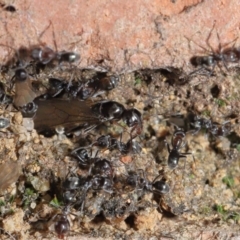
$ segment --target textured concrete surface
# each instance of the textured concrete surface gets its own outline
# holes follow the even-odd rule
[[[18,9],[14,14],[1,9],[0,17],[1,21],[0,26],[0,43],[8,45],[16,49],[22,45],[28,46],[42,42],[54,49],[54,40],[58,50],[75,50],[82,55],[80,66],[98,66],[100,61],[103,67],[119,71],[126,71],[143,67],[157,67],[169,65],[174,65],[179,67],[188,65],[190,57],[204,51],[198,45],[206,47],[206,39],[216,19],[216,28],[220,35],[220,39],[222,43],[230,42],[239,35],[239,24],[240,20],[239,9],[240,2],[236,0],[210,0],[206,1],[194,0],[166,0],[162,1],[154,0],[144,0],[128,1],[116,0],[112,1],[104,0],[100,1],[94,0],[73,0],[69,1],[61,0],[38,1],[26,0],[24,1],[5,1],[6,5],[10,3]],[[216,31],[212,33],[211,44],[215,49],[218,45]],[[9,49],[1,46],[0,53],[1,59],[9,55]],[[48,28],[39,40],[40,35],[49,25],[50,21],[54,24]],[[194,41],[190,45],[186,37]]]

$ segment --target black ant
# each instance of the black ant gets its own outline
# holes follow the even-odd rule
[[[34,116],[36,113],[38,108],[37,104],[34,103],[34,102],[30,102],[26,104],[23,107],[19,107],[19,109],[20,109],[23,116],[24,117],[30,118],[34,117]]]
[[[214,122],[213,122],[209,119],[199,117],[201,116],[194,115],[193,118],[192,122],[189,124],[195,129],[193,134],[195,134],[199,132],[202,128],[204,129],[215,137],[222,137],[229,135],[232,129],[231,124],[232,123],[228,121],[223,124],[221,124]]]
[[[132,135],[132,139],[141,134],[142,130],[142,119],[141,114],[138,110],[134,108],[130,109],[125,109],[125,107],[121,104],[117,102],[105,100],[100,102],[93,105],[92,107],[92,111],[93,113],[101,122],[108,121],[112,120],[119,121],[122,119],[124,123],[126,123],[127,126],[132,128],[131,133],[135,131],[136,132]]]
[[[113,182],[112,178],[108,177],[106,177],[97,175],[90,178],[88,183],[89,185],[87,191],[90,188],[95,191],[99,191],[102,190],[109,193],[113,193]]]
[[[122,155],[134,154],[138,154],[141,153],[142,149],[138,142],[133,140],[132,138],[128,140],[127,143],[122,143],[120,140],[119,144],[118,149]]]
[[[190,124],[194,129],[194,133],[192,134],[196,134],[203,128],[207,130],[211,128],[212,124],[212,121],[208,119],[204,118],[201,118],[201,117],[197,115],[193,115],[191,122],[190,120]]]
[[[114,138],[109,135],[103,135],[98,138],[97,139],[92,145],[92,146],[96,146],[101,149],[107,149],[111,151],[117,149],[118,151],[119,147],[119,141],[115,138]]]
[[[52,49],[46,46],[36,46],[38,47],[33,47],[30,51],[30,55],[32,59],[33,59],[36,65],[38,70],[41,69],[43,69],[46,65],[50,65],[51,64],[55,61],[58,61],[58,63],[61,67],[61,63],[65,62],[72,63],[79,60],[80,59],[80,55],[76,53],[72,52],[68,52],[64,51],[60,52],[56,52]]]
[[[135,132],[132,136],[131,135],[132,139],[141,134],[142,130],[142,119],[141,114],[137,109],[133,108],[131,109],[126,109],[123,113],[122,118],[123,122],[125,122],[126,123],[128,127],[132,128],[131,131],[132,134],[135,130]]]
[[[78,91],[75,95],[82,100],[88,99],[89,97],[93,97],[98,95],[105,91],[107,91],[111,90],[117,86],[119,79],[117,76],[111,75],[113,76],[96,77],[87,81],[86,83],[81,85]]]
[[[48,80],[49,84],[49,88],[47,93],[47,97],[49,96],[53,98],[56,97],[57,97],[63,93],[64,93],[66,88],[67,88],[68,84],[65,80],[54,78],[49,78]]]
[[[118,103],[119,102],[105,100],[95,104],[91,107],[93,113],[101,122],[113,120],[120,121],[125,110],[125,108],[122,104]]]
[[[74,52],[60,51],[62,52],[58,52],[56,55],[56,58],[59,62],[60,65],[62,62],[66,62],[71,63],[78,61],[80,59],[80,55]]]
[[[84,207],[84,202],[88,191],[91,190],[96,191],[100,191],[102,190],[108,193],[113,193],[113,185],[114,169],[112,166],[111,162],[106,159],[94,158],[90,158],[86,152],[84,151],[83,158],[90,159],[92,160],[88,164],[84,160],[85,166],[90,166],[89,173],[87,177],[73,177],[68,179],[64,182],[63,186],[65,190],[64,195],[65,199],[69,202],[74,202],[81,205],[82,211]],[[80,197],[79,201],[76,197],[77,197],[76,190],[78,194],[81,191]],[[78,149],[82,151],[84,149]]]
[[[74,149],[71,153],[71,155],[77,159],[79,164],[82,166],[89,166],[94,162],[98,160],[99,158],[94,157],[90,157],[88,150],[84,147],[79,147],[81,148]]]
[[[76,192],[80,187],[84,185],[84,183],[85,179],[78,177],[76,177],[72,176],[74,177],[69,177],[65,179],[65,180],[62,184],[63,193],[62,194],[63,201],[66,203],[75,203],[77,200],[77,196]]]
[[[217,31],[217,36],[219,43],[217,51],[214,50],[210,44],[209,41],[211,37],[213,29],[215,28],[215,21],[214,24],[206,40],[207,45],[211,50],[210,54],[205,56],[195,56],[190,59],[191,64],[195,67],[201,67],[195,71],[189,74],[191,75],[204,69],[210,72],[210,75],[212,75],[214,71],[216,64],[221,70],[221,66],[219,64],[221,61],[223,64],[227,71],[228,70],[227,63],[235,63],[239,61],[240,59],[240,53],[239,49],[235,48],[234,47],[235,44],[237,39],[235,39],[224,46],[222,46],[220,42],[220,38],[218,33]],[[223,48],[228,45],[233,42],[234,42],[233,46],[229,48]],[[200,46],[202,48],[208,52],[210,52],[204,48]],[[211,69],[208,68],[211,67]]]
[[[31,49],[29,50],[31,58],[38,64],[43,65],[43,67],[46,65],[51,63],[55,61],[58,61],[59,65],[63,62],[73,63],[74,62],[79,60],[80,59],[80,55],[74,52],[60,51],[59,53],[57,50],[55,51],[49,47],[44,44],[40,42],[41,43],[37,46],[33,46],[29,48]],[[46,27],[40,35],[39,37],[39,41],[40,41],[41,37],[47,29],[51,26],[53,27],[53,25],[51,21],[50,21],[49,25]],[[55,40],[54,40],[55,49],[57,49],[57,46]],[[55,35],[53,30],[53,38],[55,39]]]
[[[130,153],[137,154],[138,154],[141,152],[141,148],[138,142],[134,141],[133,141],[132,137],[127,143],[123,143],[121,140],[119,141],[115,138],[113,138],[109,135],[101,135],[92,145],[92,146],[96,146],[99,148],[103,149],[107,149],[111,151],[114,150],[118,150],[122,155],[126,155]]]
[[[209,127],[209,131],[213,136],[218,137],[224,137],[228,135],[229,135],[232,130],[231,122],[228,121],[223,124],[215,123],[214,122],[212,123],[210,129]]]
[[[56,57],[56,52],[50,48],[46,46],[42,47],[33,47],[30,51],[30,55],[33,60],[38,63],[45,65],[49,63],[55,59]]]
[[[50,78],[49,80],[49,84],[50,88],[47,94],[51,97],[57,97],[63,93],[66,93],[68,97],[73,98],[77,98],[81,100],[85,100],[91,97],[94,97],[102,93],[102,92],[111,90],[117,86],[119,79],[118,77],[113,75],[111,76],[106,76],[106,74],[97,74],[101,76],[99,77],[97,76],[89,80],[84,83],[77,81],[70,81],[68,84],[67,81],[54,78]]]
[[[146,178],[145,173],[142,168],[137,171],[140,173],[130,173],[127,179],[127,183],[134,187],[138,190],[145,190],[158,194],[165,194],[169,192],[170,190],[170,188],[168,184],[163,180],[162,181],[162,177],[159,181],[160,175],[156,177],[153,181],[150,181]]]
[[[16,69],[14,77],[13,76],[15,87],[15,95],[13,99],[13,103],[17,108],[22,107],[23,107],[30,102],[34,102],[33,101],[37,96],[37,94],[33,86],[33,81],[25,69],[21,68],[17,68],[19,69]]]
[[[168,167],[171,169],[175,169],[177,166],[180,158],[186,158],[186,155],[192,154],[190,153],[181,153],[178,151],[186,145],[185,136],[186,136],[183,130],[179,129],[178,129],[174,131],[171,142],[172,148],[171,150],[169,145],[166,140],[165,142],[169,153],[168,160]]]
[[[91,166],[90,171],[90,175],[95,176],[100,175],[98,176],[113,178],[114,173],[114,169],[111,164],[111,162],[106,159],[97,159]]]
[[[64,239],[64,237],[70,230],[70,224],[67,216],[69,212],[69,207],[64,207],[61,214],[57,214],[54,218],[54,228],[55,232],[58,236],[59,239]]]

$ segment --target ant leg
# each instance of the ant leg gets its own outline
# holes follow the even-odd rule
[[[146,179],[146,177],[145,173],[143,169],[138,169],[138,170],[142,175],[143,178]]]
[[[133,126],[130,132],[131,136],[131,139],[133,139],[137,137],[139,134],[140,136],[141,131],[141,127],[140,127],[136,124],[137,125]],[[132,133],[136,130],[136,131],[133,135]]]
[[[160,175],[156,176],[152,182],[153,183],[158,179],[160,178],[160,181],[163,177],[163,175],[158,174]]]
[[[210,42],[209,41],[212,35],[212,33],[215,27],[216,23],[216,22],[215,20],[212,28],[206,40],[207,45],[211,50],[213,54],[214,52],[214,50],[210,44]]]
[[[216,32],[218,40],[218,53],[221,54],[223,48],[221,43],[219,34],[216,28]]]
[[[199,73],[199,75],[207,76],[211,76],[213,71],[210,69],[204,66],[202,67],[201,67],[196,70],[194,70],[194,71],[189,73],[189,75],[191,75],[195,74],[203,70],[205,70],[209,73],[200,73],[202,74]]]
[[[213,52],[211,51],[210,51],[206,48],[200,45],[196,42],[194,40],[190,40],[188,37],[184,36],[189,42],[190,44],[191,41],[196,45],[202,49],[205,51],[203,52],[208,52],[206,53],[210,54]],[[191,48],[191,47],[190,46],[190,48]]]
[[[234,48],[237,41],[238,37],[234,38],[233,40],[222,45],[221,43],[219,34],[217,30],[216,29],[217,35],[217,36],[219,44],[218,49],[219,53],[223,52],[222,51],[222,49],[226,48],[226,47],[232,43],[234,44],[230,47],[233,49]]]
[[[215,62],[213,65],[211,72],[210,71],[209,76],[214,76],[214,70],[216,66],[216,65],[220,66]]]
[[[58,51],[57,46],[55,33],[54,28],[54,27],[51,20],[50,19],[50,23],[49,27],[51,24],[52,28],[52,32],[54,47],[57,54]]]
[[[81,149],[90,148],[92,146],[91,145],[84,147],[80,147],[73,150],[71,153],[72,154],[76,153],[77,151]]]
[[[169,154],[171,152],[170,147],[167,141],[166,142],[166,138],[164,141],[166,146],[167,146],[168,152]]]
[[[49,29],[52,24],[51,20],[50,19],[49,23],[43,30],[39,35],[38,38],[38,42],[39,40],[40,45],[47,45],[41,41],[42,36],[43,36],[48,29]]]

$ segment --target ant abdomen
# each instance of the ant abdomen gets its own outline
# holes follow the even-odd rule
[[[170,191],[170,187],[169,186],[165,181],[161,180],[159,181],[157,181],[152,184],[153,188],[153,190],[155,193],[164,194],[168,193]]]
[[[56,216],[57,220],[54,225],[54,229],[57,234],[59,239],[64,239],[64,237],[70,230],[70,224],[66,214],[60,214]]]

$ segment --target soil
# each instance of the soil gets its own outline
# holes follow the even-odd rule
[[[83,211],[73,204],[69,204],[67,214],[70,224],[70,230],[63,236],[67,239],[106,239],[238,239],[240,219],[239,158],[239,84],[239,69],[232,65],[227,72],[217,68],[212,76],[206,75],[204,69],[191,75],[183,69],[169,68],[143,69],[119,75],[120,80],[117,87],[91,99],[93,103],[103,100],[113,100],[121,103],[128,109],[135,107],[142,113],[143,129],[140,135],[135,139],[142,147],[141,153],[122,155],[117,151],[99,151],[97,157],[110,160],[114,169],[114,192],[88,190],[86,195]],[[1,190],[1,239],[58,239],[53,226],[66,204],[61,199],[63,181],[71,176],[89,176],[89,170],[80,167],[71,155],[71,151],[77,147],[87,146],[104,133],[120,139],[122,133],[122,142],[128,141],[130,129],[121,121],[117,123],[106,122],[86,134],[66,136],[63,132],[56,134],[49,138],[38,134],[12,105],[7,106],[3,105],[1,109],[1,116],[10,120],[10,126],[1,131]],[[140,191],[125,185],[124,180],[132,171],[140,174],[141,170],[149,181],[160,175],[171,188],[167,194],[158,194],[142,189]],[[231,125],[231,132],[225,136],[212,135],[208,129],[197,131],[191,127],[189,115],[196,115],[224,126],[230,121]],[[179,150],[183,155],[175,169],[169,169],[167,142],[172,150],[171,139],[176,128],[183,128],[186,134],[186,143]],[[73,66],[60,68],[56,65],[33,76],[47,86],[47,78],[52,77],[71,79]],[[85,79],[95,74],[95,70],[74,69],[74,78],[81,76]],[[8,87],[14,71],[9,69],[6,73],[2,72],[1,81]],[[83,194],[79,188],[76,196]],[[98,150],[93,147],[93,154]],[[8,93],[15,95],[13,90]]]

